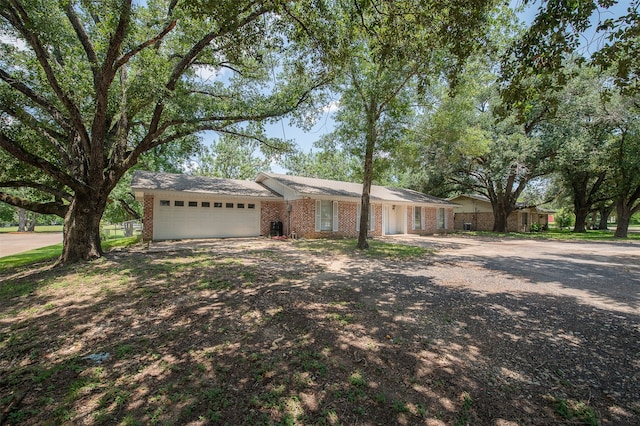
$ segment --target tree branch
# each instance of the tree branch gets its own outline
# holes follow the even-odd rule
[[[59,201],[43,203],[34,202],[26,199],[14,196],[4,192],[0,192],[0,201],[20,208],[42,214],[53,214],[63,218],[65,217],[69,206]]]
[[[4,149],[18,160],[31,165],[42,170],[47,174],[57,180],[61,183],[74,189],[86,187],[84,183],[78,181],[70,176],[48,161],[27,151],[14,141],[1,132],[0,134],[0,147]]]
[[[37,34],[29,30],[28,25],[24,25],[30,20],[28,14],[16,0],[7,0],[13,7],[10,14],[5,15],[14,28],[20,32],[32,48],[41,67],[44,72],[48,82],[57,97],[65,107],[69,114],[74,127],[81,139],[84,148],[87,153],[91,153],[90,138],[79,110],[62,88],[54,72],[49,60],[49,55],[47,51],[43,46]]]
[[[75,12],[73,8],[73,2],[70,1],[66,3],[65,12],[85,51],[85,53],[90,64],[94,79],[94,85],[97,84],[97,73],[99,69],[99,60],[87,33]]]
[[[21,93],[41,107],[53,118],[56,123],[66,130],[69,130],[73,128],[68,124],[68,118],[45,98],[41,96],[25,84],[14,78],[8,73],[4,69],[0,69],[0,79],[1,79],[14,89]]]
[[[59,143],[58,139],[64,139],[65,136],[54,130],[46,128],[46,126],[41,123],[24,109],[17,110],[5,105],[0,105],[0,111],[3,111],[33,130],[42,136],[58,153],[65,164],[69,165],[71,164],[71,160],[65,148]]]
[[[132,207],[122,198],[118,198],[115,200],[120,203],[127,213],[136,219],[140,220],[141,216]]]
[[[19,180],[11,181],[0,182],[0,187],[22,188],[23,187],[31,188],[35,189],[39,191],[48,193],[56,197],[70,201],[73,199],[73,195],[66,192],[57,188],[54,188],[44,184],[34,182]]]
[[[163,39],[177,24],[177,20],[173,20],[157,35],[153,38],[146,41],[140,44],[125,54],[118,58],[114,65],[114,69],[118,69],[125,64],[134,56],[145,48],[150,46]]]

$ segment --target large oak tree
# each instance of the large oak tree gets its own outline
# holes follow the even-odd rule
[[[278,1],[240,0],[208,1],[149,0],[141,3],[130,0],[111,0],[96,2],[73,0],[3,0],[0,5],[0,157],[9,159],[0,175],[0,201],[41,213],[64,216],[64,248],[59,264],[101,257],[100,224],[109,195],[125,172],[135,165],[146,152],[206,130],[243,133],[243,122],[259,121],[289,113],[307,99],[310,89],[322,82],[309,71],[315,57],[304,51],[304,59],[288,56],[294,44],[286,36],[289,21],[299,23]],[[10,195],[10,188],[29,188],[41,194],[37,200]],[[286,59],[275,65],[266,60],[273,52]],[[295,75],[296,79],[271,78],[275,69],[283,75]]]

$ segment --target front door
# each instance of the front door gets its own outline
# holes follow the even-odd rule
[[[406,220],[404,212],[406,211],[404,206],[394,205],[385,205],[383,211],[384,209],[384,215],[383,219],[384,225],[384,234],[387,235],[401,234],[406,233],[405,228],[405,222]]]

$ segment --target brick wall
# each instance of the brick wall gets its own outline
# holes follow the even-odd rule
[[[450,232],[454,230],[454,222],[455,224],[454,218],[455,214],[453,209],[447,209],[445,210],[446,220],[446,232]]]
[[[275,221],[279,221],[283,222],[283,231],[284,235],[289,235],[289,230],[285,228],[287,227],[286,214],[286,201],[262,201],[261,204],[260,234],[264,236],[269,236],[271,231],[271,222]]]
[[[290,202],[291,208],[290,214],[291,226],[291,231],[296,232],[298,237],[313,238],[340,237],[350,237],[354,238],[358,236],[358,232],[356,228],[358,221],[358,208],[359,202],[352,202],[338,201],[338,231],[315,231],[315,216],[316,200],[312,199],[303,199]],[[374,208],[375,231],[369,231],[369,235],[381,235],[382,229],[382,205],[374,204],[370,207]]]
[[[153,239],[153,225],[154,203],[154,196],[149,194],[145,194],[143,204],[143,234],[142,232],[143,241],[148,241]]]
[[[450,232],[454,230],[454,214],[453,209],[445,208],[445,228],[441,229],[438,229],[437,216],[438,218],[438,208],[427,207],[423,207],[421,212],[423,219],[424,229],[412,229],[413,222],[414,206],[407,206],[407,234],[413,234],[424,235],[438,233]]]
[[[508,216],[507,221],[507,232],[520,232],[523,230],[523,226],[521,222],[521,216],[518,212],[514,212]]]
[[[454,230],[463,230],[464,223],[471,223],[472,228],[471,229],[475,231],[492,231],[494,223],[494,218],[493,213],[483,213],[455,213],[454,220]]]
[[[442,231],[437,229],[437,215],[438,213],[436,208],[422,208],[422,214],[424,217],[425,230],[424,228],[423,233],[433,233],[440,232]]]
[[[493,213],[455,213],[455,224],[454,226],[456,230],[463,230],[464,223],[472,223],[472,230],[485,231],[493,231],[494,219]],[[524,228],[521,221],[522,221],[521,212],[517,211],[508,216],[507,223],[507,232],[519,232],[528,231],[528,226],[525,231]],[[529,214],[529,221],[528,225],[532,223],[538,223],[542,224],[546,223],[546,215],[539,215],[535,214]]]
[[[358,219],[358,206],[359,202],[338,202],[338,231],[332,233],[333,236],[346,237],[357,237],[358,233],[356,227]]]

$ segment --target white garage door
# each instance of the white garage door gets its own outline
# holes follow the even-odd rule
[[[254,200],[226,199],[207,199],[187,198],[181,199],[157,197],[154,201],[153,239],[161,240],[166,239],[201,238],[234,237],[245,237],[258,236],[260,232],[260,203]]]

